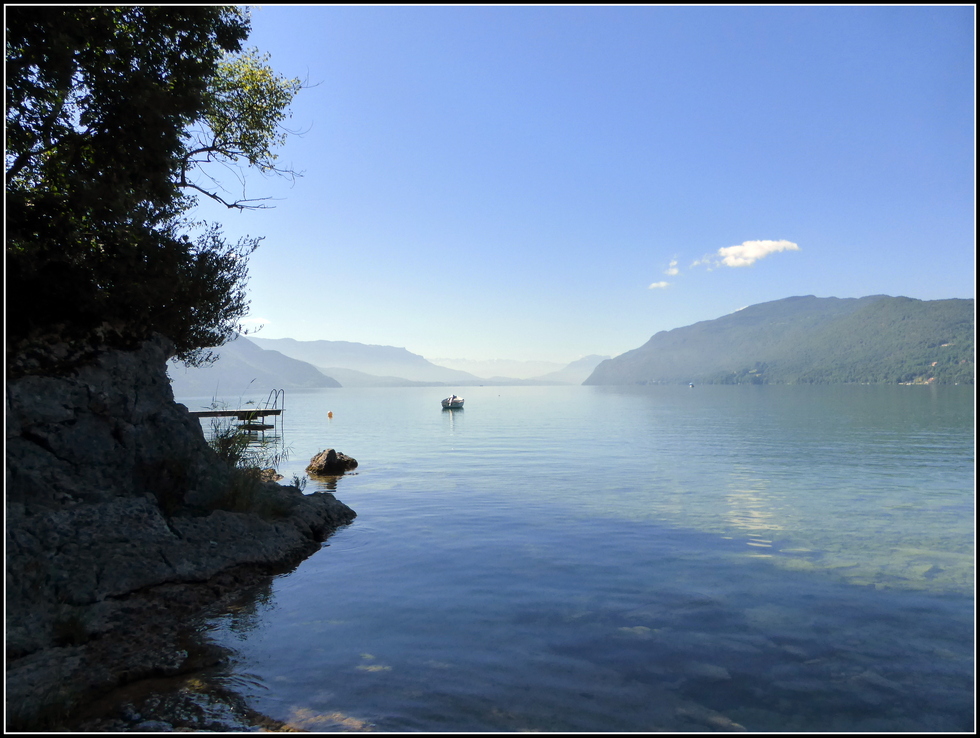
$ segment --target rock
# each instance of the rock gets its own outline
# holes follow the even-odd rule
[[[181,647],[180,630],[198,613],[254,575],[261,578],[290,567],[320,549],[320,543],[340,525],[352,522],[355,512],[326,492],[305,495],[297,489],[259,480],[231,498],[233,473],[208,446],[199,420],[174,401],[165,366],[174,346],[160,336],[132,350],[76,348],[70,367],[43,375],[34,354],[14,364],[17,372],[8,373],[5,402],[6,440],[6,666],[7,729],[30,729],[62,706],[77,706],[128,681],[182,671],[188,654]],[[165,598],[152,593],[170,587]]]
[[[279,474],[273,467],[260,470],[259,477],[262,481],[272,481],[277,482],[283,479],[283,475]]]
[[[126,703],[119,708],[119,713],[120,717],[128,722],[134,723],[142,721],[142,716],[131,703]]]
[[[344,474],[347,471],[354,469],[358,466],[358,462],[354,459],[336,451],[332,448],[321,452],[315,455],[306,469],[307,474],[322,476],[326,475],[331,476]]]
[[[134,725],[131,730],[138,732],[173,732],[174,730],[173,725],[167,722],[155,720],[147,720]]]

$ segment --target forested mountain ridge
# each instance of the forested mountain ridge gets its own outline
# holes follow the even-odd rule
[[[859,298],[792,297],[747,307],[732,314],[654,335],[645,345],[600,364],[584,384],[721,383],[793,384],[808,383],[974,383],[975,366],[975,319],[973,298],[925,301],[904,297],[876,295]]]

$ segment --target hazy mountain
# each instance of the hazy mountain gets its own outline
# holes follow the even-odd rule
[[[860,298],[795,297],[754,305],[714,320],[657,333],[645,345],[599,364],[584,384],[713,383],[872,383],[924,381],[974,383],[974,299],[925,301],[879,295]]]
[[[570,363],[562,369],[539,376],[534,379],[544,382],[554,382],[570,384],[581,384],[590,376],[597,365],[611,357],[596,355],[589,355]]]
[[[468,366],[490,372],[508,372],[522,374],[543,368],[552,370],[548,374],[520,377],[504,374],[479,375],[454,367],[440,366],[403,348],[338,341],[301,341],[289,338],[267,339],[252,337],[252,341],[258,346],[270,350],[274,349],[286,355],[313,365],[323,373],[336,379],[345,387],[410,386],[428,385],[445,386],[564,384],[580,384],[589,374],[592,368],[605,357],[586,357],[563,367],[559,363],[498,360],[484,362],[453,360],[459,366]]]
[[[303,389],[323,387],[341,387],[340,383],[335,379],[325,375],[312,365],[295,359],[276,351],[262,349],[249,339],[240,336],[215,350],[219,358],[212,365],[205,367],[188,367],[182,364],[168,364],[168,372],[171,378],[174,393],[177,397],[230,395],[269,391],[273,389]]]
[[[590,374],[597,364],[608,357],[593,355],[571,363],[560,370],[542,376],[527,378],[517,378],[505,376],[497,376],[474,378],[451,383],[454,386],[486,385],[491,386],[527,386],[569,384],[581,384]],[[428,382],[407,380],[399,377],[374,375],[350,369],[334,367],[316,367],[322,372],[338,380],[345,387],[419,386],[447,386],[447,382]],[[525,362],[513,362],[520,365]],[[501,359],[501,364],[507,363]]]
[[[521,361],[501,359],[486,360],[482,361],[462,359],[440,358],[432,358],[432,363],[449,368],[464,371],[479,377],[499,379],[507,378],[514,379],[532,379],[548,373],[559,371],[564,368],[561,363],[540,361]]]
[[[452,385],[481,384],[480,378],[466,372],[435,365],[421,356],[410,352],[403,348],[373,345],[342,341],[299,341],[291,338],[265,339],[251,338],[261,348],[280,351],[287,356],[321,367],[339,367],[382,377],[407,379],[411,382]]]
[[[328,368],[316,367],[322,372],[336,379],[345,387],[393,387],[416,386],[446,386],[443,382],[433,383],[409,380],[399,377],[373,375],[352,369],[337,367]]]

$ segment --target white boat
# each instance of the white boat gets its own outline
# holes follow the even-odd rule
[[[463,407],[464,399],[453,395],[449,397],[442,400],[442,407],[445,409],[459,409]]]

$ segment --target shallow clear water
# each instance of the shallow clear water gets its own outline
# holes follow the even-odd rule
[[[240,654],[232,680],[266,714],[312,730],[463,731],[626,731],[727,729],[735,723],[753,731],[972,731],[974,710],[974,395],[972,387],[881,387],[666,386],[660,387],[466,387],[464,411],[442,411],[445,388],[337,389],[287,393],[283,435],[291,456],[279,470],[289,478],[322,449],[332,447],[359,460],[359,468],[333,483],[310,481],[306,492],[329,488],[359,515],[293,572],[279,577],[251,615],[221,617],[212,623],[214,638]],[[209,399],[178,398],[193,411]]]

